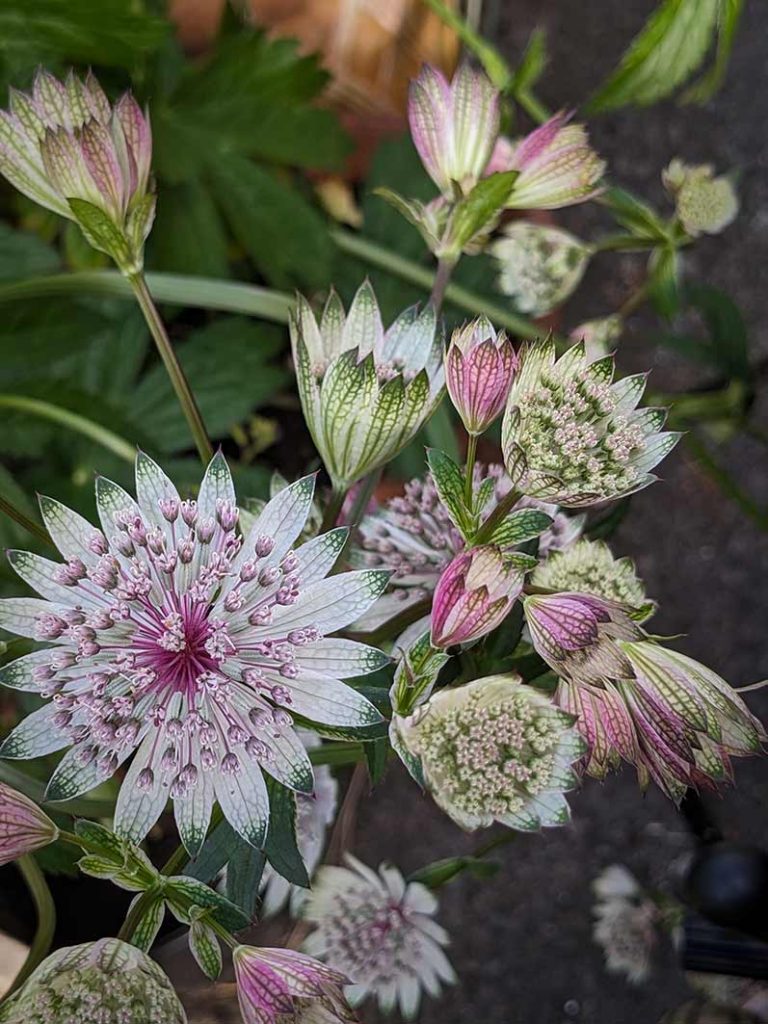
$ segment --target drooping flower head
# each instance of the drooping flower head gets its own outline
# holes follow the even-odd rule
[[[354,1006],[368,997],[375,997],[384,1012],[390,1012],[398,1005],[403,1016],[410,1020],[417,1014],[423,988],[432,998],[439,995],[442,984],[455,982],[455,975],[442,949],[448,942],[448,936],[434,919],[438,906],[436,897],[423,884],[406,881],[395,867],[382,863],[377,873],[347,853],[345,867],[325,866],[320,869],[303,914],[315,927],[304,944],[307,951],[348,977],[352,983],[346,994]]]
[[[515,143],[501,136],[485,173],[516,170],[519,174],[506,206],[515,209],[556,209],[589,200],[600,193],[600,181],[605,170],[605,163],[591,147],[584,125],[570,123],[570,115],[561,112]]]
[[[440,807],[462,827],[470,830],[491,825],[494,819],[514,829],[533,830],[545,825],[560,825],[570,817],[564,792],[576,785],[577,777],[570,767],[584,752],[584,743],[574,727],[574,717],[561,711],[541,693],[523,683],[517,674],[491,676],[463,685],[437,691],[409,717],[396,720],[398,740],[410,755],[419,759],[425,784]]]
[[[445,358],[446,386],[454,406],[457,410],[468,433],[475,435],[481,434],[501,415],[517,368],[517,358],[512,344],[503,331],[497,333],[486,316],[482,316],[454,331]]]
[[[731,777],[731,758],[759,752],[766,732],[735,691],[714,672],[690,658],[653,642],[629,616],[627,607],[586,594],[536,595],[524,599],[525,615],[536,650],[561,678],[554,698],[559,705],[577,717],[577,724],[589,747],[585,766],[587,773],[601,779],[624,760],[635,766],[642,786],[652,780],[670,797],[679,802],[688,787],[709,786]]]
[[[234,949],[232,955],[236,978],[238,1000],[244,1024],[336,1024],[347,1024],[356,1020],[343,994],[343,987],[348,981],[344,974],[302,953],[289,949],[256,947],[241,945]]]
[[[645,388],[645,375],[638,374],[613,382],[615,366],[611,356],[589,363],[582,344],[576,344],[557,360],[552,338],[526,346],[521,354],[521,367],[511,388],[502,428],[502,444],[506,467],[516,486],[528,495],[574,508],[623,497],[649,485],[657,479],[649,472],[675,447],[680,435],[674,432],[659,432],[666,418],[666,411],[658,408],[635,409]]]
[[[574,291],[583,277],[592,251],[590,247],[565,230],[523,221],[513,221],[504,225],[488,249],[497,262],[499,291],[511,298],[519,311],[538,317],[547,313],[566,300]]]
[[[377,510],[364,516],[359,526],[360,544],[353,551],[353,562],[361,567],[385,568],[391,571],[390,587],[365,617],[365,629],[373,629],[410,605],[430,597],[443,570],[455,555],[464,550],[464,542],[440,499],[431,474],[406,482],[403,495],[392,498]],[[572,543],[582,533],[583,516],[568,517],[555,506],[524,497],[516,505],[514,509],[533,508],[549,515],[553,522],[539,537],[539,554],[543,557]],[[487,498],[481,517],[486,518],[513,487],[503,466],[475,464],[475,493],[486,492]]]
[[[36,803],[6,784],[0,781],[0,865],[10,862],[23,855],[44,847],[55,841],[59,832],[58,828]]]
[[[143,246],[153,221],[155,201],[150,182],[152,143],[148,121],[131,94],[126,92],[112,107],[95,77],[90,72],[82,82],[72,71],[63,83],[45,70],[38,70],[30,95],[11,89],[9,111],[0,111],[0,171],[19,191],[46,208],[78,223],[90,244],[112,257],[126,274],[141,271]]]
[[[105,938],[97,941],[60,949],[49,956],[37,967],[21,988],[0,1010],[0,1020],[5,1024],[65,1024],[94,1024],[98,1021],[132,1024],[145,1024],[150,1021],[165,1024],[186,1024],[187,1017],[168,978],[157,964],[139,949],[118,939]]]
[[[436,586],[432,609],[431,640],[434,647],[443,648],[476,640],[490,632],[506,617],[523,588],[525,569],[515,558],[514,553],[506,554],[493,545],[483,545],[465,550],[456,556],[443,571]]]
[[[456,186],[465,194],[469,192],[484,173],[497,139],[499,126],[499,94],[485,74],[462,62],[450,84],[438,69],[425,65],[416,79],[411,82],[408,107],[408,119],[414,144],[429,175],[447,199],[454,199]]]
[[[654,612],[655,604],[647,598],[643,584],[639,579],[633,561],[627,557],[616,559],[605,542],[581,538],[565,550],[553,553],[550,558],[536,566],[531,577],[531,582],[534,586],[556,591],[585,593],[627,606],[632,609],[632,618],[638,621],[644,621]]]
[[[607,969],[611,972],[625,975],[633,984],[643,983],[650,974],[653,951],[658,939],[657,928],[661,923],[658,907],[643,891],[636,879],[621,865],[615,864],[604,870],[593,882],[592,888],[596,898],[593,908],[595,920],[593,931],[594,940],[602,948]]]
[[[220,453],[211,460],[196,501],[182,501],[171,481],[151,459],[139,453],[136,471],[137,501],[116,484],[99,477],[96,489],[101,531],[53,499],[40,499],[45,524],[66,560],[60,565],[26,551],[9,553],[15,571],[45,598],[6,599],[0,603],[0,625],[14,633],[53,643],[0,669],[0,683],[50,697],[49,703],[20,722],[0,750],[3,757],[30,758],[69,747],[49,782],[48,799],[63,800],[89,790],[110,776],[136,750],[121,788],[115,812],[116,831],[135,842],[142,840],[171,797],[181,838],[191,853],[201,847],[215,799],[235,830],[258,847],[266,836],[269,803],[262,770],[293,790],[312,792],[311,761],[293,726],[292,711],[314,721],[358,726],[379,721],[379,714],[361,694],[341,682],[339,677],[363,674],[384,664],[381,652],[346,640],[327,637],[363,614],[386,586],[387,573],[364,571],[328,576],[345,541],[346,530],[333,530],[293,549],[311,505],[315,478],[309,476],[284,489],[266,505],[246,535],[238,534],[238,511],[230,472]]]
[[[737,217],[739,206],[737,193],[731,181],[726,176],[715,176],[712,165],[691,166],[678,159],[674,159],[662,174],[663,183],[675,200],[677,216],[685,231],[693,237],[703,234],[719,234]]]
[[[345,490],[358,479],[391,459],[407,444],[435,409],[443,393],[442,343],[437,331],[434,309],[428,304],[420,313],[415,307],[404,311],[385,333],[373,289],[367,281],[360,287],[346,315],[335,291],[328,299],[319,324],[305,299],[299,297],[297,308],[291,319],[291,338],[303,413],[312,437],[336,488]]]

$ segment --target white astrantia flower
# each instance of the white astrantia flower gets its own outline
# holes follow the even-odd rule
[[[437,691],[410,716],[393,720],[397,745],[419,761],[425,784],[439,806],[467,831],[489,826],[496,820],[512,828],[529,831],[566,822],[570,815],[564,793],[578,783],[572,766],[584,752],[585,746],[574,726],[575,717],[560,710],[540,692],[524,684],[517,674],[489,676],[466,684]]]
[[[347,976],[353,984],[345,991],[351,1004],[356,1005],[369,997],[376,998],[383,1012],[389,1012],[398,1005],[404,1017],[411,1019],[417,1014],[422,991],[437,998],[443,984],[455,983],[455,974],[443,950],[449,941],[447,933],[434,919],[438,906],[436,896],[421,883],[407,882],[397,868],[383,863],[376,872],[347,853],[345,866],[324,866],[319,870],[303,916],[315,926],[305,942],[306,951]]]
[[[300,295],[289,326],[303,413],[313,441],[337,490],[346,490],[356,481],[393,458],[412,438],[436,408],[444,391],[443,348],[434,308],[429,303],[420,312],[415,306],[403,312],[385,332],[374,291],[367,281],[358,290],[347,314],[336,292],[330,294],[319,323],[307,301]]]
[[[593,909],[595,920],[593,928],[594,941],[603,949],[607,970],[624,975],[633,983],[638,985],[647,979],[651,970],[653,951],[658,938],[659,912],[657,906],[646,894],[638,882],[623,865],[611,865],[594,879],[592,886],[596,899]]]
[[[264,508],[246,536],[238,532],[238,512],[230,471],[220,453],[210,462],[196,501],[182,501],[171,481],[151,459],[140,453],[136,465],[137,502],[117,484],[99,477],[96,488],[101,530],[51,498],[40,499],[45,525],[66,560],[62,565],[28,552],[9,552],[12,567],[44,598],[13,598],[0,601],[0,626],[16,634],[53,644],[1,668],[0,683],[49,698],[45,706],[22,720],[0,749],[1,757],[32,758],[70,747],[48,782],[48,800],[64,800],[89,790],[108,778],[136,751],[121,787],[115,814],[115,830],[135,843],[143,839],[171,798],[181,839],[192,854],[202,845],[215,800],[234,829],[249,842],[260,847],[266,835],[270,808],[263,770],[292,790],[313,791],[312,765],[293,725],[292,712],[314,721],[351,727],[379,722],[379,712],[357,691],[340,680],[376,670],[388,661],[381,651],[331,635],[365,613],[386,586],[388,574],[369,570],[328,576],[346,540],[347,530],[333,530],[293,549],[311,507],[315,477],[305,477],[280,492]]]
[[[352,553],[352,563],[359,567],[380,568],[392,571],[389,588],[355,628],[362,630],[372,630],[408,607],[432,595],[442,572],[456,554],[464,549],[464,542],[440,499],[431,474],[427,473],[423,478],[416,478],[405,484],[404,495],[394,497],[363,517],[359,527],[357,544]],[[515,504],[515,511],[530,508],[543,512],[552,518],[552,523],[538,538],[539,557],[545,557],[572,544],[581,535],[585,516],[569,516],[559,511],[557,506],[525,497]],[[499,464],[475,464],[475,493],[483,489],[487,495],[481,517],[486,518],[513,487],[503,466]]]

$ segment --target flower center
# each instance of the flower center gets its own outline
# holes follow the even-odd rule
[[[216,672],[220,663],[234,648],[222,623],[209,619],[210,605],[181,601],[179,610],[158,609],[153,617],[156,621],[137,631],[135,642],[138,652],[136,660],[136,668],[148,670],[152,673],[151,688],[170,694],[178,692],[187,694],[193,707],[193,698],[200,687],[199,678],[207,673]]]

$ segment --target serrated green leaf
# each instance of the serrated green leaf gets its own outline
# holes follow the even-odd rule
[[[52,273],[60,268],[61,261],[56,251],[37,236],[25,231],[16,231],[7,224],[0,222],[0,281],[5,282],[41,274]]]
[[[539,510],[531,509],[523,509],[512,512],[499,523],[487,539],[487,543],[504,548],[514,546],[536,537],[546,530],[552,523],[552,518]]]
[[[203,275],[222,279],[230,276],[227,251],[228,239],[221,215],[207,186],[197,177],[187,181],[164,188],[157,210],[156,221],[148,243],[147,263],[152,269],[184,274]]]
[[[519,175],[518,170],[493,173],[477,183],[467,197],[459,201],[454,209],[447,232],[458,254],[478,233],[491,228],[513,190],[515,181]]]
[[[546,47],[546,31],[541,28],[535,28],[530,36],[523,57],[513,74],[511,89],[512,93],[530,90],[540,79],[547,65],[548,59]]]
[[[720,6],[718,23],[717,44],[715,59],[710,69],[696,82],[687,89],[681,97],[681,103],[704,103],[716,93],[724,81],[735,36],[743,9],[743,0],[720,0]]]
[[[284,878],[293,884],[304,887],[309,887],[309,877],[296,841],[296,796],[270,776],[267,776],[267,785],[270,801],[270,821],[264,851],[273,869]]]
[[[629,192],[620,188],[614,187],[607,191],[603,199],[604,203],[610,210],[617,222],[630,231],[632,236],[645,241],[664,241],[667,237],[667,226],[651,206]]]
[[[448,455],[436,448],[429,448],[427,452],[427,461],[436,487],[442,503],[445,507],[453,523],[465,538],[469,536],[472,529],[472,521],[471,514],[464,502],[464,476],[460,468]]]
[[[147,907],[130,940],[131,944],[148,954],[158,934],[163,922],[165,914],[165,901],[161,892],[156,897]],[[139,894],[130,905],[129,912],[133,905],[143,897]]]
[[[210,911],[212,916],[228,930],[237,931],[247,926],[251,917],[231,900],[202,882],[189,876],[171,876],[165,883],[164,889],[165,897],[172,912],[185,923],[191,923],[194,908]]]

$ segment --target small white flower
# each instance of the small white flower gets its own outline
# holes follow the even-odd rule
[[[607,968],[610,972],[624,974],[632,984],[640,984],[647,979],[651,971],[653,950],[657,941],[658,908],[646,895],[637,881],[623,865],[611,865],[594,880],[592,887],[597,899],[593,908],[595,919],[593,930],[594,941],[602,947]]]
[[[306,951],[349,977],[353,983],[346,993],[351,1005],[357,1005],[368,997],[375,997],[384,1013],[391,1011],[397,1003],[405,1018],[413,1018],[418,1010],[422,989],[435,998],[439,995],[442,983],[455,983],[455,974],[442,949],[449,941],[447,933],[434,919],[438,906],[436,897],[423,884],[406,881],[397,868],[384,864],[375,872],[350,855],[346,855],[347,867],[325,866],[320,870],[303,914],[316,927],[305,943]]]

